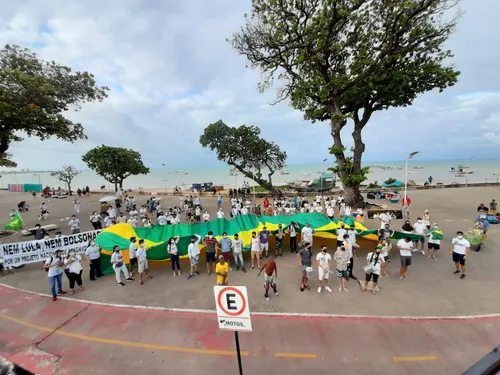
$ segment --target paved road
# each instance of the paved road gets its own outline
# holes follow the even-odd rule
[[[176,313],[172,312],[103,306],[61,299],[55,304],[48,298],[0,286],[0,354],[38,374],[120,374],[124,375],[142,373],[153,374],[237,374],[237,364],[232,333],[219,331],[214,314]],[[282,373],[286,375],[331,372],[353,374],[459,374],[497,345],[500,334],[500,318],[462,320],[400,320],[287,317],[254,315],[252,319],[254,332],[240,334],[244,374],[259,374]]]

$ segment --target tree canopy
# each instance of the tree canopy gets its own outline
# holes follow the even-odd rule
[[[82,158],[89,168],[93,170],[107,181],[115,185],[115,191],[118,191],[118,186],[123,189],[123,181],[128,177],[132,175],[148,174],[150,170],[143,164],[140,152],[129,149],[117,147],[113,147],[102,145],[94,148],[86,153]]]
[[[59,170],[51,172],[51,176],[57,177],[58,180],[63,182],[66,183],[69,194],[72,195],[71,184],[73,179],[80,173],[75,167],[67,165],[66,165],[60,170]]]
[[[336,158],[336,165],[331,169],[338,173],[343,183],[347,202],[353,206],[364,204],[359,191],[360,183],[366,179],[368,168],[363,168],[361,163],[365,145],[362,138],[362,131],[375,111],[411,105],[418,95],[434,89],[441,91],[457,83],[459,74],[449,62],[452,55],[451,51],[444,48],[444,44],[455,28],[459,15],[452,16],[449,11],[457,5],[458,0],[303,0],[297,1],[275,0],[253,0],[251,13],[240,31],[233,36],[231,43],[238,53],[247,57],[251,67],[260,69],[264,76],[258,88],[263,91],[272,87],[275,79],[282,85],[277,94],[277,101],[288,100],[294,108],[303,112],[305,120],[320,121],[329,121],[333,144],[330,151]],[[348,155],[341,133],[350,119],[354,123],[352,156]]]
[[[75,123],[66,118],[63,113],[71,109],[78,110],[86,102],[102,101],[107,95],[108,88],[104,86],[97,86],[93,75],[87,72],[74,72],[68,67],[52,61],[48,63],[29,50],[15,45],[8,45],[0,51],[0,165],[7,166],[16,166],[15,162],[8,160],[11,156],[7,151],[11,143],[22,141],[22,134],[44,140],[51,137],[55,137],[64,141],[73,142],[80,139],[86,139],[83,127],[80,123]]]
[[[234,167],[245,176],[253,180],[259,185],[273,193],[277,193],[272,184],[272,176],[278,170],[284,168],[287,156],[276,143],[268,141],[260,137],[260,129],[255,126],[250,126],[242,125],[236,128],[228,126],[221,120],[207,126],[203,134],[200,138],[200,143],[204,148],[208,148],[216,152],[218,160],[221,160]],[[263,178],[264,169],[267,174],[267,179]]]

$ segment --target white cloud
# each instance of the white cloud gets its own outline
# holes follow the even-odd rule
[[[301,114],[283,103],[271,107],[275,92],[257,93],[259,72],[245,68],[246,60],[234,52],[225,40],[237,31],[250,7],[250,1],[221,0],[180,2],[125,0],[70,2],[59,0],[45,0],[42,7],[36,0],[27,0],[20,2],[0,2],[0,44],[17,43],[31,48],[45,58],[66,64],[77,70],[87,70],[95,74],[100,83],[111,87],[110,97],[103,102],[86,105],[81,111],[67,114],[70,118],[83,124],[90,139],[73,145],[54,140],[42,142],[31,138],[11,149],[21,168],[55,168],[64,162],[83,167],[80,157],[87,150],[102,143],[132,148],[141,152],[147,164],[154,168],[164,163],[180,168],[215,163],[215,155],[199,147],[198,139],[205,126],[221,118],[231,125],[252,124],[260,127],[264,137],[277,142],[289,153],[289,163],[319,162],[328,155],[327,149],[332,143],[328,124],[304,122]],[[462,74],[459,85],[442,94],[429,93],[418,99],[413,107],[393,109],[375,114],[365,132],[366,158],[373,160],[402,159],[409,149],[420,149],[422,158],[458,157],[481,146],[493,150],[497,147],[500,130],[500,102],[499,83],[500,50],[493,47],[500,34],[496,26],[496,15],[500,9],[500,4],[494,0],[464,0],[462,6],[466,12],[449,44],[456,54],[454,61]],[[350,134],[352,129],[348,128],[343,131],[347,148],[351,146]]]

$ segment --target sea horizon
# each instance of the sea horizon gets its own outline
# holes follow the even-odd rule
[[[427,160],[410,159],[409,164],[409,172],[408,179],[420,184],[427,180],[429,176],[433,176],[433,181],[446,183],[455,182],[464,183],[466,179],[469,183],[490,181],[491,182],[498,182],[500,175],[500,159],[472,159],[467,161],[456,159]],[[124,181],[124,188],[137,189],[141,187],[147,189],[155,188],[160,190],[179,186],[186,190],[194,183],[200,183],[209,182],[229,188],[242,186],[244,182],[254,185],[253,181],[239,173],[230,176],[230,166],[214,166],[210,167],[186,169],[180,168],[151,169],[149,174],[145,175],[131,176]],[[307,181],[315,179],[322,173],[328,172],[328,168],[333,165],[325,163],[314,164],[288,164],[283,171],[277,171],[273,176],[273,185],[281,185],[298,180]],[[8,173],[0,171],[0,183],[3,188],[7,188],[8,184],[35,184],[40,183],[44,186],[59,187],[64,188],[65,184],[59,181],[48,172],[27,171],[16,173]],[[388,170],[372,167],[368,176],[367,183],[372,183],[376,181],[380,184],[390,178],[404,181],[405,175],[404,161],[388,161],[384,162],[364,162],[363,166],[397,167],[401,169]],[[72,185],[73,190],[87,186],[94,190],[98,190],[102,185],[111,190],[114,186],[90,170],[84,170],[74,178]],[[450,171],[451,167],[456,167],[460,164],[468,164],[473,173],[465,177],[458,177]]]

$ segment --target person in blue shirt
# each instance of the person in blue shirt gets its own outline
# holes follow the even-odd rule
[[[477,228],[483,231],[485,236],[484,239],[486,239],[487,233],[491,225],[486,218],[486,216],[481,214],[475,222]]]
[[[223,255],[224,259],[229,265],[229,269],[231,270],[230,264],[231,252],[232,240],[228,237],[227,232],[223,232],[222,237],[219,241],[219,242],[221,249],[221,255]]]

